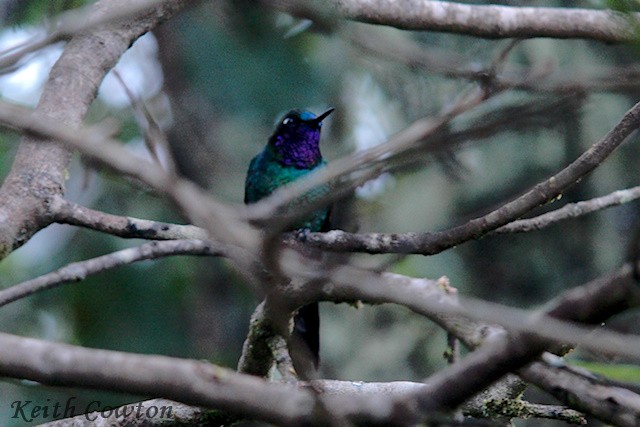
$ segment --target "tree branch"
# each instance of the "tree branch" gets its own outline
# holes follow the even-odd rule
[[[333,286],[320,292],[329,292],[332,298],[350,299],[352,294],[371,301],[401,302],[419,313],[429,309],[433,315],[432,305],[425,305],[426,301],[447,305],[452,303],[452,298],[456,294],[447,288],[446,283],[413,279],[387,273],[381,276],[385,280],[371,280],[372,276],[357,270],[339,269],[331,272],[331,276],[334,280]],[[629,279],[631,269],[627,266],[618,273],[565,293],[551,304],[547,315],[555,314],[573,316],[578,320],[598,321],[609,315],[609,311],[618,310],[631,304],[633,300],[629,295],[635,295],[635,287],[629,288],[626,283]],[[538,331],[544,336],[548,337],[544,320],[534,316],[535,321],[529,323],[527,330]],[[529,334],[523,334],[516,337],[528,337],[523,342],[514,338],[519,344],[516,350],[525,352],[532,351]],[[454,323],[459,323],[446,308],[438,313],[442,319],[447,318],[450,323],[449,330]],[[483,362],[482,369],[488,368],[503,359],[488,358]],[[90,386],[95,383],[85,383],[82,375],[75,377],[69,373],[69,378],[78,378],[76,385]],[[204,404],[188,400],[176,395],[163,395],[192,404]],[[361,415],[362,407],[352,408],[348,410],[340,408],[350,414],[354,411]],[[503,320],[518,328],[517,323],[508,317]],[[461,335],[465,342],[469,342],[469,332],[465,332]],[[385,417],[394,417],[395,409],[384,414]],[[483,348],[488,348],[492,351],[496,351],[496,347],[488,343]],[[293,294],[292,299],[297,300],[305,300],[302,296]],[[580,340],[576,334],[572,338],[562,337],[557,339],[571,339]],[[455,330],[459,332],[466,330],[458,325]],[[178,242],[161,242],[153,244],[160,245]],[[536,336],[535,343],[545,342]],[[103,367],[100,372],[110,372]],[[105,387],[112,390],[113,384]],[[14,371],[14,375],[24,375]],[[614,347],[608,342],[608,348]],[[47,359],[44,364],[50,365]],[[306,263],[308,268],[314,267]],[[461,363],[467,363],[465,358]],[[564,313],[568,309],[571,313]],[[366,283],[366,288],[361,284]],[[502,346],[497,346],[498,351]],[[430,387],[434,384],[430,381]]]
[[[235,208],[216,200],[192,182],[167,173],[158,166],[133,154],[115,140],[105,136],[105,130],[97,126],[72,129],[38,113],[12,104],[0,102],[0,122],[6,126],[16,128],[26,133],[54,139],[65,143],[104,165],[126,175],[140,180],[158,191],[168,195],[175,204],[196,224],[202,225],[220,242],[233,244],[242,248],[255,248],[258,238],[257,233],[239,218]],[[242,256],[228,255],[238,261],[247,256],[246,251]]]
[[[72,263],[55,271],[21,283],[0,291],[0,306],[2,306],[35,293],[68,283],[84,280],[87,276],[139,261],[175,255],[191,255],[222,256],[226,255],[225,246],[208,241],[196,240],[175,240],[162,242],[151,242],[137,247],[125,249],[88,260]]]
[[[264,301],[258,305],[251,317],[248,334],[243,344],[242,353],[238,363],[238,372],[244,373],[261,377],[267,377],[274,361],[274,355],[276,347],[283,339],[282,335],[272,323],[270,319],[266,317],[264,309],[266,302]]]
[[[607,195],[580,202],[572,203],[567,204],[560,208],[536,217],[514,221],[495,230],[489,234],[495,234],[518,233],[542,229],[566,219],[576,218],[611,207],[617,206],[637,200],[640,196],[640,186],[622,190],[618,190]]]
[[[430,386],[429,391],[416,394],[416,403],[424,414],[435,410],[452,409],[461,404],[473,394],[480,391],[509,371],[518,370],[534,360],[547,348],[552,348],[557,344],[534,333],[510,334],[506,336],[492,337],[486,344],[455,365],[451,365],[428,379]],[[631,267],[627,265],[620,271],[564,293],[550,303],[540,314],[560,319],[596,324],[630,306],[639,297],[636,283],[631,276]]]
[[[0,334],[0,373],[4,376],[29,379],[51,385],[77,386],[163,397],[194,405],[217,408],[233,413],[280,424],[290,425],[313,421],[311,415],[315,406],[313,394],[293,387],[270,384],[256,377],[238,374],[230,370],[207,363],[160,356],[146,356],[112,351],[87,349],[70,345],[49,343],[44,341]]]
[[[152,240],[197,239],[203,240],[208,238],[207,230],[191,225],[184,225],[160,222],[150,220],[110,214],[88,208],[66,200],[61,197],[54,197],[50,206],[54,222],[78,226],[125,238],[138,238]]]
[[[491,5],[470,5],[447,1],[401,0],[382,2],[374,2],[367,0],[333,0],[339,17],[371,24],[392,26],[403,30],[437,31],[489,38],[527,38],[540,37],[563,38],[581,38],[613,43],[631,42],[637,38],[634,25],[639,19],[637,13],[622,14],[607,10],[568,8],[524,7]]]
[[[359,301],[370,304],[390,303],[400,305],[428,318],[455,335],[468,347],[472,349],[484,345],[485,340],[497,334],[503,334],[505,330],[494,327],[488,328],[486,324],[499,325],[517,335],[535,335],[544,341],[577,344],[596,352],[606,352],[622,356],[633,357],[640,352],[640,339],[632,335],[607,331],[601,334],[594,334],[592,324],[599,310],[603,310],[602,317],[607,317],[612,312],[618,312],[636,305],[640,299],[633,284],[631,265],[626,265],[615,271],[564,293],[546,305],[550,311],[532,311],[513,308],[476,299],[458,297],[457,292],[444,277],[437,280],[409,277],[392,273],[377,273],[343,264],[319,270],[313,261],[285,250],[283,254],[282,270],[287,274],[299,274],[302,279],[329,282],[331,286],[285,287],[281,290],[289,300],[293,300],[302,305],[312,301],[350,302]],[[561,311],[566,308],[571,316],[556,315],[556,310]]]
[[[554,74],[555,70],[551,64],[546,63],[524,68],[514,68],[512,63],[507,71],[496,72],[486,65],[478,67],[477,58],[469,58],[447,51],[440,51],[433,47],[420,44],[407,34],[394,35],[382,33],[375,28],[368,27],[342,31],[338,33],[360,51],[395,64],[399,61],[410,69],[418,68],[432,74],[439,74],[452,79],[463,79],[489,86],[500,92],[511,89],[517,89],[537,93],[552,93],[556,95],[579,92],[587,93],[596,92],[614,92],[627,93],[631,90],[637,90],[640,86],[637,66],[613,67],[597,72],[566,75]]]
[[[428,317],[455,334],[470,347],[482,346],[460,362],[449,367],[427,381],[430,387],[415,402],[424,414],[439,410],[452,409],[486,387],[509,371],[518,370],[536,358],[547,348],[555,348],[558,343],[579,344],[596,351],[612,351],[637,356],[640,346],[640,341],[633,337],[609,332],[593,335],[593,329],[564,321],[597,324],[612,315],[638,303],[638,290],[629,264],[617,271],[564,293],[545,306],[546,310],[530,313],[513,311],[494,305],[478,306],[464,301],[458,306],[452,293],[447,290],[446,283],[410,278],[387,273],[380,275],[347,266],[335,266],[329,271],[320,271],[311,263],[285,251],[282,266],[284,273],[302,272],[307,279],[328,280],[333,284],[320,290],[310,287],[303,291],[324,295],[323,300],[342,301],[360,300],[371,303],[388,302],[400,304]],[[501,324],[511,331],[508,335],[496,328],[470,322],[466,318]],[[407,410],[400,401],[396,403]],[[288,292],[296,293],[293,288]]]
[[[89,349],[0,333],[0,374],[12,378],[25,378],[51,385],[76,386],[163,397],[192,405],[219,409],[242,418],[252,418],[282,425],[319,425],[345,417],[353,421],[365,423],[406,424],[402,419],[393,419],[392,396],[403,397],[410,391],[425,385],[405,382],[391,383],[374,383],[323,381],[305,389],[292,385],[270,383],[257,377],[241,374],[208,363],[162,356],[147,356],[113,351]],[[317,395],[319,388],[325,392],[322,396]]]
[[[563,406],[537,404],[518,399],[492,399],[484,401],[484,406],[465,410],[464,414],[480,418],[486,418],[488,414],[495,416],[501,415],[506,418],[510,419],[517,418],[521,419],[538,418],[552,419],[562,421],[569,423],[582,425],[587,423],[585,416],[576,410],[570,409]]]
[[[557,363],[550,364],[543,361],[538,361],[518,371],[518,375],[539,387],[565,404],[569,404],[572,408],[585,412],[594,416],[608,424],[625,427],[636,427],[640,418],[640,395],[622,387],[600,384],[597,380],[576,375],[564,369]]]
[[[160,396],[192,405],[219,409],[227,413],[227,419],[234,415],[244,419],[251,418],[286,425],[321,425],[328,415],[315,400],[320,398],[325,406],[334,416],[345,417],[355,422],[408,424],[408,418],[394,418],[393,398],[403,400],[409,394],[431,388],[423,384],[408,382],[372,383],[345,381],[319,380],[297,386],[269,383],[259,378],[240,374],[208,363],[160,356],[145,356],[121,352],[89,349],[0,333],[0,374],[14,378],[25,378],[51,385],[80,386],[105,390],[123,391],[145,395]],[[155,404],[173,405],[165,399],[143,402],[144,407]],[[203,417],[203,411],[191,408],[193,416]],[[215,418],[215,414],[208,414],[205,419]],[[177,405],[184,412],[190,409]],[[115,422],[125,421],[116,416]]]

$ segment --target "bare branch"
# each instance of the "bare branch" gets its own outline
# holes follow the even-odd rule
[[[164,399],[154,399],[149,401],[129,403],[109,411],[110,415],[99,412],[84,414],[43,424],[42,427],[67,427],[68,425],[94,427],[98,422],[113,427],[137,425],[162,426],[171,423],[186,423],[190,425],[205,423],[209,425],[228,424],[242,419],[224,412],[207,410]],[[560,406],[535,404],[520,400],[505,399],[504,401],[491,400],[484,406],[464,408],[466,415],[482,418],[502,410],[504,415],[513,418],[548,418],[560,420],[575,424],[585,424],[584,417],[576,411]],[[316,380],[309,382],[302,382],[297,385],[323,395],[341,395],[364,394],[368,395],[385,394],[389,396],[398,396],[424,388],[425,384],[403,381],[383,383],[324,380]]]
[[[0,356],[4,362],[0,368],[2,375],[17,378],[27,378],[47,384],[83,386],[100,389],[134,392],[149,395],[160,395],[189,404],[224,410],[228,415],[237,414],[242,418],[253,418],[288,425],[298,425],[302,422],[321,423],[322,419],[314,404],[314,395],[319,393],[324,403],[333,412],[347,416],[352,420],[407,424],[408,418],[394,418],[390,399],[401,400],[412,393],[431,389],[430,385],[408,382],[374,383],[346,381],[319,380],[294,386],[268,383],[258,378],[240,374],[208,363],[160,356],[143,356],[112,351],[83,349],[79,347],[8,335],[0,333]],[[142,402],[143,407],[167,405],[187,413],[187,421],[192,416],[210,418],[199,409],[189,408],[163,399]],[[117,412],[132,415],[130,407],[137,404],[128,404],[129,410]],[[112,422],[124,422],[116,415]]]
[[[534,384],[555,397],[560,401],[569,404],[576,409],[591,414],[608,424],[625,427],[636,427],[640,416],[640,395],[621,387],[600,384],[597,380],[576,375],[562,368],[562,364],[555,363],[551,364],[538,361],[522,369],[518,373],[522,378]]]
[[[78,226],[125,238],[137,238],[153,240],[196,239],[205,240],[208,236],[206,230],[192,225],[184,225],[160,222],[137,218],[114,215],[91,209],[66,200],[61,197],[55,197],[52,201],[50,208],[52,212],[54,222]]]
[[[55,271],[21,283],[0,291],[0,306],[2,306],[35,293],[68,283],[84,280],[87,276],[139,261],[175,255],[191,255],[226,256],[225,246],[208,241],[196,240],[173,240],[162,242],[151,242],[137,247],[125,249],[91,259],[70,264]]]
[[[407,30],[438,31],[489,38],[526,38],[541,37],[564,38],[582,38],[617,43],[633,41],[637,36],[633,24],[638,22],[638,13],[631,13],[626,15],[606,10],[567,8],[525,7],[490,5],[471,5],[448,1],[404,0],[389,2],[373,2],[366,0],[333,0],[339,16],[348,19],[372,24],[385,25]]]
[[[307,389],[292,385],[270,383],[257,377],[241,374],[204,362],[160,356],[147,356],[113,351],[89,349],[0,333],[0,374],[12,378],[26,378],[46,384],[84,387],[164,397],[191,405],[220,409],[234,415],[285,425],[318,425],[343,417],[362,423],[407,424],[402,417],[396,419],[391,397],[400,398],[425,385],[405,382],[389,383],[336,382],[328,381],[313,384]],[[324,389],[325,395],[318,396],[317,389]]]
[[[554,343],[535,334],[511,334],[505,337],[499,336],[493,337],[483,346],[455,365],[451,365],[428,379],[429,390],[416,394],[416,403],[425,414],[435,410],[452,409],[461,404],[473,394],[482,390],[509,371],[518,370],[534,360],[547,348],[553,347]],[[627,265],[623,270],[614,275],[596,280],[588,284],[566,292],[552,302],[544,312],[545,315],[561,319],[578,321],[595,324],[629,306],[630,301],[637,298],[636,282],[631,277],[631,268]]]
[[[576,218],[610,207],[617,206],[637,200],[640,196],[640,186],[622,190],[618,190],[607,195],[580,202],[567,204],[561,208],[555,210],[536,217],[514,221],[493,231],[489,234],[496,234],[517,233],[543,229],[565,219]]]
[[[599,280],[582,288],[578,288],[567,293],[557,300],[551,307],[549,314],[557,313],[568,314],[563,311],[567,309],[579,314],[581,320],[590,313],[596,316],[589,319],[596,321],[606,316],[607,312],[600,311],[596,313],[592,311],[598,307],[594,306],[588,307],[595,301],[603,306],[597,310],[617,309],[628,304],[631,300],[628,296],[629,288],[622,284],[627,280],[630,274],[630,267],[622,270],[619,274]],[[423,305],[425,301],[435,300],[445,302],[450,298],[451,292],[447,291],[444,283],[432,282],[433,286],[421,289],[425,283],[417,279],[404,278],[400,276],[387,274],[383,276],[387,279],[382,285],[386,287],[388,292],[391,294],[397,293],[398,288],[403,287],[400,293],[405,301],[412,298],[414,302],[414,308]],[[356,281],[366,280],[368,292],[370,296],[369,299],[384,301],[395,301],[388,295],[384,295],[375,280],[372,281],[370,276],[363,276],[362,272],[344,270],[336,276],[334,275],[335,281],[332,292],[336,295],[340,295],[343,298],[349,298],[349,292],[353,292],[352,285],[347,284]],[[349,409],[339,409],[339,411],[347,411],[347,414],[352,414],[355,410],[359,415],[363,411],[362,402],[353,401],[350,405]],[[70,374],[68,378],[78,378],[76,385],[90,386],[96,382],[85,382],[86,378],[79,376],[77,370],[75,376]],[[189,403],[203,405],[202,401],[196,402],[189,400],[185,400],[184,394],[179,396],[173,394],[162,394],[165,396]],[[534,322],[529,324],[530,328],[537,331],[544,330],[544,322],[535,318]],[[528,345],[531,338],[528,336],[522,344],[521,340],[522,347],[517,351],[532,351],[537,347]],[[394,412],[387,403],[385,407],[390,411],[385,413],[385,419],[389,419]],[[122,363],[128,363],[130,360],[128,355],[125,359],[118,360],[118,369],[122,369]],[[448,316],[451,322],[456,322],[456,320],[450,316],[450,312],[445,309],[445,313],[441,313],[442,318]],[[503,346],[493,346],[489,344],[482,348],[488,348],[498,352]],[[51,369],[59,373],[55,368],[56,364],[52,365],[50,360],[46,359],[44,363]],[[482,363],[490,365],[497,361],[492,358],[488,358]],[[96,387],[112,389],[116,386],[109,382],[107,386],[101,385]],[[104,375],[109,375],[109,368],[102,366],[100,372],[104,372]],[[423,291],[429,291],[434,293],[429,297],[422,300],[418,296],[425,296],[430,295]],[[86,357],[91,358],[91,354],[85,354]],[[0,343],[4,337],[0,334]],[[127,369],[121,375],[127,375]],[[190,377],[184,381],[193,381]],[[395,286],[389,286],[390,283],[395,283]],[[176,374],[184,374],[181,370]],[[20,371],[19,375],[23,375],[24,371]],[[161,377],[159,383],[164,384]],[[433,383],[429,382],[430,390]],[[394,300],[399,301],[398,295]],[[161,244],[174,242],[160,242]],[[140,389],[127,390],[136,392],[135,391]],[[545,331],[541,335],[546,336]],[[64,355],[65,361],[68,356]],[[91,375],[96,376],[94,371]],[[33,378],[31,375],[26,378]],[[511,318],[506,319],[511,322]],[[467,363],[463,359],[462,363]],[[191,396],[188,392],[186,396]],[[61,383],[68,384],[66,381]],[[335,409],[332,405],[331,410]],[[262,413],[261,417],[266,416]],[[533,342],[539,342],[537,339]],[[60,348],[55,350],[59,352]],[[119,387],[114,389],[120,390]],[[523,335],[517,337],[525,337]],[[23,363],[28,363],[28,360]],[[353,407],[355,404],[357,408]],[[376,417],[382,415],[378,414]],[[459,366],[459,364],[453,366]]]
[[[120,83],[129,99],[132,106],[136,112],[135,116],[139,126],[144,136],[144,140],[147,148],[154,161],[160,166],[166,169],[167,173],[173,176],[177,176],[177,167],[170,151],[166,135],[143,100],[138,97],[132,92],[127,83],[117,71],[113,70],[113,74]],[[164,153],[164,158],[161,160],[161,153]]]
[[[631,281],[631,265],[626,265],[616,271],[562,294],[546,306],[548,311],[529,311],[457,295],[457,290],[451,286],[446,278],[435,280],[416,278],[390,273],[377,273],[344,264],[323,270],[318,270],[313,262],[287,250],[283,252],[282,270],[291,275],[299,274],[307,280],[323,280],[332,284],[322,288],[312,286],[300,287],[290,286],[282,289],[288,298],[302,305],[311,301],[324,301],[343,302],[360,301],[371,304],[390,303],[401,305],[432,320],[456,336],[469,348],[475,348],[484,344],[485,340],[496,334],[502,334],[504,330],[494,327],[488,328],[487,324],[498,325],[515,334],[534,335],[548,342],[559,342],[582,346],[596,352],[604,352],[632,357],[640,353],[640,339],[631,335],[607,331],[601,334],[593,334],[593,327],[579,324],[586,322],[583,317],[595,318],[599,309],[603,318],[613,312],[619,312],[637,304],[639,297]],[[555,314],[565,309],[570,313],[591,313],[578,315],[574,318]]]
[[[3,362],[0,368],[1,375],[16,378],[26,378],[47,384],[56,385],[78,386],[164,397],[193,405],[217,408],[245,416],[286,425],[298,424],[312,421],[311,415],[315,406],[313,394],[290,386],[270,384],[256,377],[238,374],[230,370],[207,363],[161,356],[147,356],[104,350],[93,350],[4,334],[0,334],[0,358]]]
[[[637,66],[619,67],[577,74],[565,75],[557,72],[552,65],[547,63],[527,68],[515,69],[511,65],[507,71],[496,72],[489,66],[478,66],[477,59],[468,58],[452,52],[438,50],[434,47],[421,45],[408,35],[392,37],[373,28],[358,28],[348,31],[338,32],[359,51],[395,63],[400,62],[410,68],[418,68],[428,73],[439,74],[452,79],[463,79],[489,85],[499,92],[511,89],[516,89],[534,92],[561,94],[580,92],[617,92],[626,93],[640,87]]]

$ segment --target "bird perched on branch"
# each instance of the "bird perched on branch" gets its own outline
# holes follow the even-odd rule
[[[246,177],[244,202],[248,204],[256,202],[272,193],[278,188],[288,184],[319,168],[324,167],[326,163],[321,154],[319,146],[322,122],[334,109],[332,108],[317,116],[309,111],[293,110],[287,113],[278,123],[265,148],[252,159]],[[319,321],[318,304],[314,303],[301,308],[295,316],[292,339],[298,339],[307,347],[306,351],[311,357],[316,368],[319,362]],[[320,232],[330,230],[330,207],[323,207],[312,212],[284,231],[303,231]],[[324,196],[330,191],[328,186],[321,186],[306,193],[295,201],[289,208],[295,209],[296,205],[304,204]]]

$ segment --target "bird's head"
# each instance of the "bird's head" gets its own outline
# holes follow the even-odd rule
[[[289,112],[279,121],[275,130],[269,140],[269,147],[276,158],[281,164],[298,168],[311,168],[322,162],[322,157],[319,149],[320,133],[322,121],[335,110],[331,108],[318,116],[306,110],[293,110]]]

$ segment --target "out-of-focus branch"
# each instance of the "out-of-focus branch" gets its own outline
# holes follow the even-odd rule
[[[499,132],[510,130],[521,130],[531,127],[535,128],[553,123],[552,117],[567,108],[577,108],[584,97],[580,94],[574,94],[549,102],[538,101],[522,104],[504,106],[497,111],[491,111],[474,120],[472,124],[461,130],[451,131],[446,128],[453,119],[467,112],[498,93],[496,89],[485,86],[461,95],[434,117],[419,119],[384,143],[331,162],[326,167],[275,191],[272,195],[246,208],[247,217],[250,221],[260,224],[268,224],[272,233],[282,230],[285,226],[306,213],[340,199],[364,182],[381,174],[404,166],[419,164],[424,167],[423,158],[428,159],[428,155],[451,149],[457,145],[476,139],[482,139]],[[301,205],[296,205],[295,211],[288,209],[290,202],[316,186],[327,184],[333,186],[333,190],[323,197]],[[494,69],[504,60],[507,49],[498,54],[493,66]]]
[[[554,200],[566,190],[593,170],[600,164],[634,131],[640,126],[640,102],[627,112],[616,126],[571,164],[546,180],[539,183],[520,196],[485,215],[471,220],[464,224],[444,231],[420,233],[378,233],[356,234],[335,230],[325,233],[309,233],[305,235],[305,241],[327,250],[336,251],[364,252],[373,254],[384,253],[408,253],[430,255],[438,253],[472,239],[476,239],[492,231],[517,219],[536,207]]]
[[[57,270],[38,277],[12,286],[0,291],[0,306],[2,306],[35,293],[68,283],[84,280],[87,276],[139,261],[177,255],[226,256],[225,246],[208,241],[198,240],[174,240],[161,242],[151,242],[137,247],[125,249],[88,260],[72,263]]]
[[[633,25],[638,23],[638,13],[623,14],[605,10],[569,8],[525,7],[490,5],[472,5],[446,1],[404,0],[389,2],[373,2],[366,0],[333,0],[339,17],[371,24],[385,25],[408,30],[438,31],[489,38],[526,38],[541,37],[564,38],[581,38],[616,43],[633,41],[638,36]]]
[[[550,74],[550,70],[534,70],[530,76],[524,76],[506,74],[496,77],[493,83],[502,90],[511,89],[516,89],[534,92],[557,94],[580,92],[588,93],[601,92],[609,92],[627,95],[639,89],[638,81],[640,72],[636,67],[618,67],[591,73],[572,74],[571,76],[562,75],[554,76]]]
[[[186,180],[167,173],[156,164],[140,158],[112,139],[105,135],[105,130],[97,126],[71,128],[30,110],[7,103],[0,103],[0,123],[6,126],[16,128],[24,132],[61,141],[102,164],[112,169],[140,180],[160,192],[167,194],[174,202],[195,224],[204,226],[218,241],[234,244],[240,247],[249,248],[256,247],[257,234],[239,219],[234,208],[216,200],[194,184]]]
[[[52,212],[54,222],[78,226],[125,238],[138,238],[152,240],[197,239],[207,239],[208,235],[204,229],[191,225],[174,224],[111,214],[91,209],[77,204],[60,197],[55,197],[52,201],[50,208]]]
[[[168,19],[186,4],[187,0],[164,0],[157,3],[155,7],[134,19],[123,19],[109,25],[73,37],[52,69],[35,112],[33,116],[45,117],[70,131],[80,124],[96,94],[98,87],[106,73],[114,66],[120,57],[136,39],[163,20]],[[66,171],[72,151],[66,146],[54,141],[50,135],[24,135],[11,169],[0,190],[0,245],[0,259],[27,241],[36,232],[52,222],[48,206],[50,198],[63,195]],[[95,4],[95,16],[108,15],[124,3],[102,1]]]

